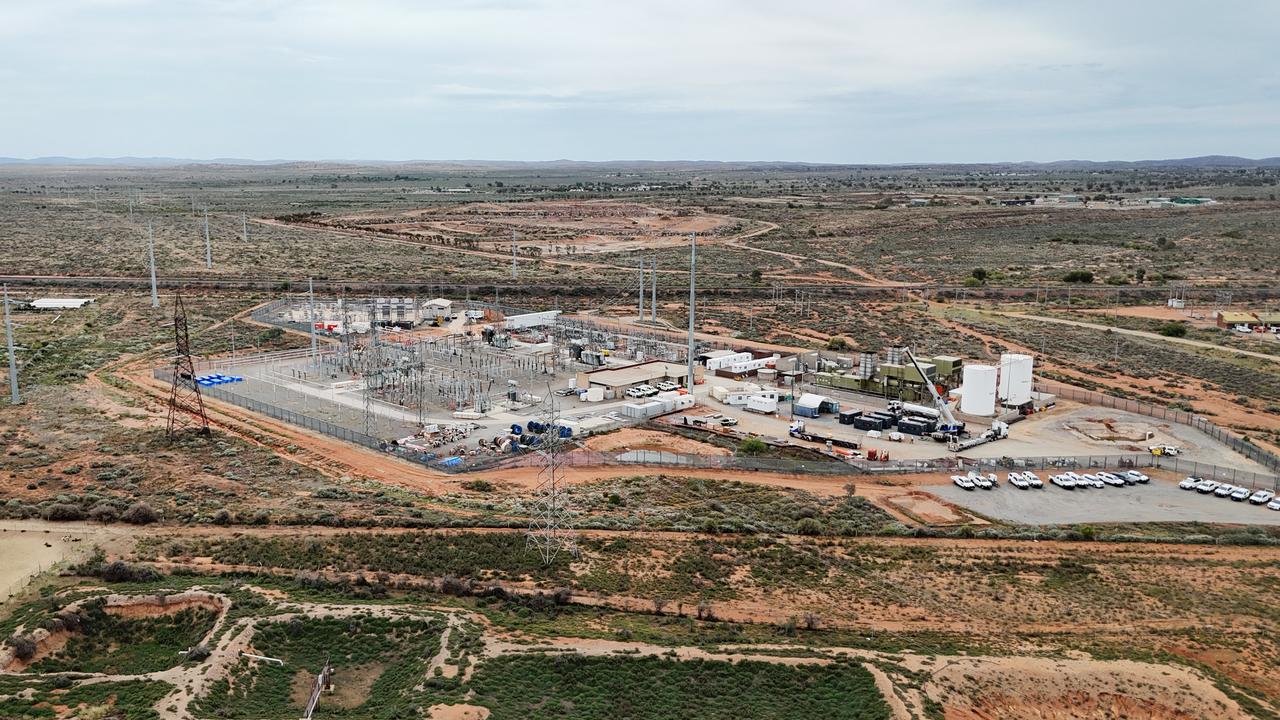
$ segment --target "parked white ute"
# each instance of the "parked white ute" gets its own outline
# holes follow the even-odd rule
[[[1241,502],[1248,500],[1252,494],[1251,489],[1244,487],[1238,487],[1231,492],[1229,496],[1232,501]]]
[[[1020,473],[1014,472],[1010,472],[1008,475],[1008,482],[1016,488],[1024,490],[1030,488],[1029,484]]]
[[[1280,511],[1280,498],[1274,499],[1265,506],[1271,510]]]
[[[1076,487],[1076,481],[1070,477],[1064,474],[1065,475],[1055,475],[1051,477],[1051,483],[1063,489],[1072,490]]]
[[[1223,483],[1213,491],[1214,495],[1218,497],[1229,497],[1237,488],[1232,485]]]
[[[1219,482],[1211,480],[1202,480],[1196,487],[1196,491],[1201,494],[1208,494],[1212,493],[1220,486]]]
[[[1183,490],[1194,490],[1201,481],[1199,478],[1189,476],[1178,484],[1178,487]]]
[[[1252,504],[1261,505],[1266,504],[1275,498],[1275,494],[1271,491],[1267,490],[1259,490],[1251,495],[1248,501]]]
[[[1023,473],[1023,477],[1028,483],[1031,488],[1036,489],[1041,489],[1045,486],[1043,482],[1034,472],[1028,471]]]
[[[1118,476],[1113,474],[1104,472],[1097,475],[1097,477],[1103,481],[1107,485],[1114,487],[1125,487],[1126,485],[1125,481]]]
[[[972,478],[973,483],[980,489],[989,490],[993,489],[995,487],[988,478],[981,475],[977,475]]]
[[[951,477],[954,484],[964,490],[971,491],[975,489],[975,485],[972,480],[964,476],[956,475]]]
[[[1149,482],[1150,478],[1148,475],[1136,470],[1129,470],[1124,474],[1126,478],[1129,478],[1139,483],[1145,483]]]

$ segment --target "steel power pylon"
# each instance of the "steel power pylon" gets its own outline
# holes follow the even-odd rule
[[[178,293],[175,298],[174,320],[175,352],[172,372],[173,376],[168,410],[167,435],[172,438],[188,429],[202,435],[209,433],[209,425],[199,385],[196,380],[194,366],[190,350],[188,323],[184,302]]]
[[[546,427],[538,437],[537,450],[542,465],[534,495],[535,507],[527,534],[527,547],[538,551],[545,565],[550,565],[562,550],[577,556],[576,534],[572,527],[572,519],[567,507],[567,500],[562,486],[561,469],[566,440],[560,437],[559,415],[553,394],[549,387],[541,420]]]

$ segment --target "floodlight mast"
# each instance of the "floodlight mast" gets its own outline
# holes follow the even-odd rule
[[[695,340],[696,281],[696,232],[692,232],[691,237],[691,250],[689,280],[688,336],[687,385],[690,395],[693,396],[694,386]]]
[[[319,361],[318,350],[318,342],[316,332],[316,321],[314,297],[313,284],[312,278],[308,277],[308,307],[311,359],[312,363],[318,365]]]
[[[204,231],[206,262],[206,269],[212,269],[210,234],[208,210],[206,206],[204,214]]]
[[[154,247],[154,238],[153,234],[152,223],[148,220],[148,252],[150,276],[151,294],[151,307],[155,308],[159,308],[160,304],[158,296]]]

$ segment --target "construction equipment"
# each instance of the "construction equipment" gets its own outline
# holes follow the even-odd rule
[[[979,435],[962,439],[956,435],[948,440],[948,449],[952,452],[958,452],[990,442],[1008,437],[1008,424],[998,420],[992,422],[991,428]]]
[[[947,404],[938,392],[910,351],[904,348],[903,353],[913,366],[931,395],[934,405],[942,419],[932,436],[935,440],[951,442],[965,433],[965,425],[957,420]]]

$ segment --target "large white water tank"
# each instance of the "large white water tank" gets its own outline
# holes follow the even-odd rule
[[[989,365],[971,365],[965,364],[963,368],[960,411],[965,414],[979,416],[991,416],[995,414],[997,386],[997,368]]]
[[[1006,353],[1001,355],[998,391],[999,398],[1009,405],[1023,405],[1031,400],[1033,365],[1033,359],[1030,355]]]

